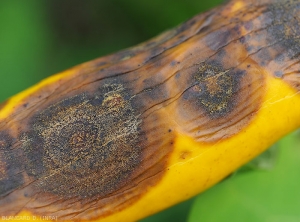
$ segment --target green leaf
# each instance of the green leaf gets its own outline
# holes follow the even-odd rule
[[[14,0],[8,1],[0,1],[0,28],[1,32],[0,37],[0,47],[1,51],[0,56],[0,77],[1,81],[0,94],[0,102],[35,83],[46,76],[45,71],[43,67],[48,38],[48,31],[46,27],[43,15],[41,12],[42,6],[39,0],[22,1]]]
[[[299,180],[300,164],[300,144],[299,137],[294,133],[281,140],[278,144],[278,151],[280,155],[275,154],[277,160],[275,166],[270,170],[253,170],[246,173],[239,173],[235,176],[218,184],[202,194],[198,195],[192,207],[189,217],[189,222],[204,221],[215,222],[236,221],[251,222],[268,221],[273,222],[286,221],[284,222],[300,221],[300,213],[299,209],[300,203]]]
[[[264,152],[254,159],[238,169],[233,175],[234,176],[238,174],[243,173],[254,170],[272,170],[275,166],[278,160],[279,152],[279,145],[280,144],[276,143]]]
[[[187,220],[189,211],[194,201],[194,198],[192,198],[188,200],[178,204],[163,211],[149,217],[142,220],[139,221],[141,222],[166,222],[171,221],[182,222]]]

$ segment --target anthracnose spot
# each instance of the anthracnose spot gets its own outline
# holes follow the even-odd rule
[[[299,66],[294,64],[299,64],[300,54],[300,27],[299,23],[300,17],[300,0],[284,0],[282,1],[277,1],[269,6],[268,9],[271,13],[265,16],[270,16],[272,20],[272,25],[268,29],[269,38],[275,39],[279,43],[276,45],[276,49],[278,52],[277,59],[273,61],[278,63],[280,67],[283,67],[282,70],[275,70],[274,75],[278,78],[278,72],[286,70],[287,76],[284,72],[280,77],[289,84],[297,90],[300,90],[300,81],[298,77],[299,70]]]
[[[24,183],[23,176],[21,173],[22,164],[21,157],[18,153],[19,150],[17,149],[12,148],[13,140],[13,138],[6,132],[1,131],[0,134],[0,197],[1,197],[14,190],[21,186]]]
[[[217,63],[201,63],[197,71],[194,76],[196,83],[190,90],[191,99],[200,107],[201,107],[210,118],[219,118],[229,113],[233,109],[235,104],[234,96],[239,89],[239,79],[241,75],[238,75],[230,70],[226,70],[222,68],[222,66]]]
[[[186,89],[177,103],[176,115],[178,116],[177,122],[183,127],[183,131],[196,140],[200,142],[210,143],[226,139],[240,132],[242,128],[246,127],[253,118],[260,107],[263,93],[262,88],[264,85],[264,76],[258,73],[257,69],[247,65],[247,63],[235,68],[225,68],[222,63],[213,60],[193,66],[191,70],[185,73],[189,75],[189,85]]]
[[[219,50],[221,48],[228,43],[231,39],[233,34],[232,30],[219,30],[212,32],[208,34],[204,37],[204,40],[207,46],[211,49],[215,51]],[[217,39],[218,41],[215,40]]]
[[[300,50],[300,42],[299,37],[300,33],[299,26],[299,19],[300,2],[299,0],[295,1],[290,1],[287,0],[283,1],[279,1],[269,6],[268,9],[271,13],[273,24],[269,28],[270,37],[272,37],[278,40],[282,40],[280,42],[283,48],[287,50],[287,55],[290,59],[296,56],[299,56]]]
[[[26,170],[29,176],[34,177],[38,188],[45,192],[48,192],[66,198],[77,198],[82,199],[88,197],[103,197],[118,190],[129,183],[129,179],[133,171],[137,168],[141,161],[141,151],[139,129],[141,122],[132,106],[128,92],[119,84],[103,85],[97,93],[92,95],[88,94],[82,94],[63,100],[52,105],[36,115],[31,122],[31,130],[22,136],[23,148],[27,157]]]

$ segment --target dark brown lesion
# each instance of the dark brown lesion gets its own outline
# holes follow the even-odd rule
[[[299,76],[300,65],[299,60],[300,51],[299,44],[299,15],[300,1],[264,1],[263,3],[257,2],[232,13],[230,17],[223,21],[219,17],[211,24],[209,28],[199,35],[203,35],[202,39],[198,37],[206,47],[202,47],[207,57],[191,62],[187,69],[180,72],[186,75],[180,79],[186,82],[186,86],[177,102],[176,120],[188,134],[201,142],[215,142],[229,138],[238,133],[254,119],[260,108],[265,91],[265,78],[268,73],[276,78],[281,78],[299,90],[300,85]]]
[[[42,190],[66,198],[78,198],[80,199],[90,197],[96,198],[103,197],[119,189],[130,182],[126,179],[130,177],[132,171],[140,164],[142,151],[139,142],[143,139],[137,129],[140,127],[141,121],[133,109],[129,101],[124,101],[125,92],[121,85],[111,85],[106,87],[104,86],[101,94],[95,96],[82,94],[72,98],[68,98],[51,106],[42,112],[35,116],[32,122],[32,130],[26,133],[22,136],[23,146],[28,159],[28,163],[26,169],[29,175],[34,176],[37,180],[36,185]]]
[[[1,130],[7,122],[11,126],[15,136],[0,133],[0,183],[7,185],[8,190],[0,189],[0,195],[8,195],[0,200],[0,214],[7,213],[3,208],[16,209],[14,200],[19,203],[17,211],[24,209],[42,215],[57,215],[62,219],[86,219],[97,218],[125,208],[136,201],[151,187],[155,186],[162,178],[172,152],[175,134],[179,132],[187,135],[202,143],[216,143],[231,137],[240,132],[251,123],[259,109],[264,95],[265,77],[270,62],[275,61],[279,67],[283,64],[288,64],[295,69],[299,51],[297,13],[298,1],[294,1],[291,6],[286,5],[281,11],[280,6],[288,3],[277,3],[270,7],[266,0],[264,4],[249,5],[224,17],[229,7],[225,6],[196,17],[175,30],[132,49],[98,59],[76,68],[72,76],[65,77],[52,84],[45,86],[25,99],[0,126]],[[294,87],[299,87],[299,75],[287,75],[288,70],[281,69],[273,69],[277,77],[294,83]],[[183,152],[180,161],[188,157],[189,152]],[[18,167],[13,170],[6,170],[12,165]],[[13,137],[18,138],[18,142],[10,142]],[[290,10],[290,14],[276,15]]]
[[[23,166],[22,162],[22,158],[20,155],[19,150],[14,149],[13,146],[14,140],[10,134],[6,131],[0,131],[0,199],[2,198],[11,192],[20,187],[24,184],[24,179],[22,173]]]
[[[24,203],[31,199],[29,204],[24,205],[24,209],[43,215],[54,214],[63,219],[69,219],[78,214],[75,218],[80,219],[98,218],[124,208],[135,202],[147,191],[147,187],[152,186],[162,178],[172,146],[168,141],[172,139],[173,134],[167,131],[167,126],[162,125],[155,130],[156,125],[161,125],[160,118],[157,114],[143,120],[141,113],[136,96],[119,81],[105,81],[82,87],[82,93],[72,96],[66,95],[64,99],[49,101],[49,105],[43,104],[42,109],[27,119],[26,130],[20,135],[21,149],[25,156],[24,165],[28,185],[24,191]],[[52,213],[53,209],[59,213]],[[165,130],[165,135],[160,132]]]
[[[221,65],[215,62],[210,64],[202,63],[199,65],[198,72],[195,73],[195,80],[198,82],[192,88],[198,95],[196,96],[198,100],[199,105],[203,107],[208,115],[213,118],[219,118],[229,113],[234,107],[234,94],[238,93],[239,87],[239,78],[242,76],[229,70],[223,69]]]
[[[282,75],[283,80],[288,83],[297,90],[300,91],[300,74],[299,76],[300,64],[299,60],[300,58],[300,28],[299,24],[300,20],[300,1],[283,1],[271,6],[272,15],[274,20],[276,24],[274,28],[270,34],[276,36],[277,39],[283,39],[280,44],[282,49],[281,56],[284,54],[285,59],[282,65],[283,77]],[[278,13],[283,11],[285,13]]]
[[[217,142],[229,138],[238,133],[249,124],[259,110],[264,93],[263,89],[265,76],[257,70],[257,64],[247,60],[236,67],[223,63],[223,60],[212,60],[195,65],[188,74],[190,81],[190,85],[178,100],[176,104],[177,121],[188,134],[200,142],[211,143]],[[214,58],[218,58],[217,54]]]
[[[299,24],[300,18],[300,2],[297,0],[285,0],[281,1],[273,1],[272,4],[265,5],[265,13],[261,16],[260,21],[262,24],[268,21],[268,25],[264,31],[265,36],[260,36],[261,45],[264,46],[259,52],[252,56],[259,63],[275,78],[282,79],[298,91],[300,90],[300,79],[299,75],[300,65],[299,61],[300,51],[300,38],[299,40],[300,30]]]

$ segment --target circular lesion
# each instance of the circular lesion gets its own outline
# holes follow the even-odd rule
[[[211,60],[198,64],[190,71],[189,80],[190,86],[185,90],[183,94],[177,102],[177,107],[176,112],[178,119],[177,121],[185,132],[199,142],[211,143],[226,139],[240,132],[242,128],[246,127],[259,109],[264,94],[263,87],[265,83],[263,75],[250,60],[242,63],[237,67],[224,66],[222,61]]]
[[[197,93],[197,102],[205,111],[211,118],[219,118],[227,114],[231,110],[233,106],[234,100],[233,101],[234,93],[239,89],[239,85],[237,80],[238,76],[234,76],[230,69],[224,69],[217,63],[213,64],[205,63],[201,63],[197,71],[194,76],[196,81],[196,85],[192,89]]]
[[[141,161],[141,154],[140,137],[139,129],[141,122],[132,106],[127,91],[120,85],[115,84],[107,86],[103,86],[98,94],[90,95],[85,93],[57,102],[36,115],[32,121],[32,130],[23,134],[22,138],[24,150],[28,160],[26,164],[26,170],[28,175],[35,178],[37,186],[40,190],[66,198],[76,198],[83,199],[89,197],[97,198],[105,196],[116,191],[129,183],[130,177]]]

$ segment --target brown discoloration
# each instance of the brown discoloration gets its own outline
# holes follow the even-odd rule
[[[0,199],[0,215],[14,215],[22,209],[27,210],[39,215],[54,215],[62,219],[71,219],[84,219],[99,218],[129,206],[137,200],[147,191],[148,187],[154,186],[162,177],[166,168],[167,161],[172,149],[171,141],[175,135],[169,131],[168,120],[159,113],[154,113],[149,116],[145,117],[144,113],[149,110],[140,93],[131,88],[130,74],[127,78],[115,80],[104,80],[85,85],[79,84],[78,89],[61,94],[59,87],[46,102],[41,98],[42,103],[37,107],[28,106],[21,114],[27,118],[22,119],[18,116],[10,120],[9,124],[18,136],[18,143],[13,144],[13,148],[19,152],[21,159],[24,178],[23,187],[18,189],[10,184],[10,191],[5,198]],[[42,92],[38,92],[30,96],[37,98]],[[13,203],[17,198],[18,204]]]
[[[219,63],[213,61],[208,63],[202,63],[196,66],[191,72],[191,76],[193,83],[183,94],[177,103],[178,120],[185,130],[192,136],[199,141],[206,142],[216,142],[230,137],[238,132],[249,123],[259,109],[264,92],[262,88],[264,84],[264,76],[260,74],[256,66],[250,67],[245,63],[237,68],[226,68]]]
[[[48,208],[57,211],[63,207],[66,211],[55,214],[62,219],[69,219],[73,215],[65,212],[81,213],[86,212],[80,218],[88,219],[103,216],[132,204],[145,192],[147,188],[159,181],[165,169],[166,160],[172,147],[167,141],[172,138],[172,134],[165,136],[158,130],[150,133],[151,128],[158,124],[166,132],[165,128],[157,115],[153,115],[144,120],[140,117],[140,110],[134,101],[136,96],[119,83],[98,83],[93,91],[91,85],[87,86],[89,90],[74,96],[69,96],[50,105],[33,115],[26,128],[31,129],[21,134],[22,149],[26,155],[25,169],[31,183],[29,191],[25,194],[27,198],[35,197],[35,201],[25,207],[38,214],[48,215]],[[99,208],[99,210],[89,210],[91,206]],[[164,151],[158,151],[160,147],[165,147]],[[69,204],[78,200],[78,204]],[[47,204],[47,208],[40,207]]]
[[[279,46],[281,49],[281,56],[284,55],[283,63],[281,62],[282,66],[277,70],[277,73],[283,70],[283,74],[282,76],[283,80],[287,82],[297,90],[300,91],[300,78],[299,74],[300,66],[299,62],[300,50],[300,38],[299,40],[300,32],[300,27],[299,23],[300,19],[300,1],[291,0],[289,1],[285,1],[279,2],[269,7],[272,14],[272,18],[274,21],[274,28],[270,30],[270,35],[273,35],[279,42]]]
[[[1,152],[0,157],[0,180],[4,180],[7,177],[6,172],[6,163],[5,158],[3,153],[5,148],[6,150],[8,146],[7,147],[6,139],[5,141],[2,137],[2,139],[0,139],[0,148]],[[0,190],[2,190],[1,188]]]
[[[128,183],[127,178],[129,178],[132,172],[141,162],[141,150],[140,141],[144,139],[138,131],[141,121],[132,107],[129,100],[125,101],[126,93],[121,85],[111,85],[109,86],[104,86],[99,96],[81,95],[71,98],[66,99],[58,103],[54,104],[42,112],[35,116],[32,122],[32,130],[24,134],[22,138],[25,153],[29,160],[27,164],[26,169],[29,175],[34,177],[38,180],[37,185],[41,190],[69,198],[77,197],[81,198],[92,197],[96,198],[105,196],[117,190]]]
[[[184,160],[188,158],[188,157],[192,155],[193,154],[189,151],[182,151],[180,154],[179,158],[182,160]]]
[[[219,117],[226,114],[227,112],[231,110],[232,105],[230,103],[234,94],[238,89],[238,81],[239,75],[234,76],[234,75],[230,73],[230,70],[226,70],[222,69],[220,65],[216,64],[208,64],[204,63],[200,64],[198,72],[195,75],[195,80],[199,83],[197,85],[200,89],[198,96],[199,101],[206,111],[211,117]]]
[[[266,75],[273,75],[277,78],[281,78],[299,90],[299,30],[298,25],[299,1],[249,1],[241,8],[234,10],[234,0],[225,5],[193,18],[179,27],[136,47],[86,63],[71,70],[71,75],[62,77],[55,82],[44,86],[21,101],[0,125],[0,215],[13,215],[23,209],[41,215],[54,215],[61,219],[84,220],[102,217],[123,209],[134,203],[159,182],[167,169],[168,159],[172,152],[174,137],[179,132],[187,135],[202,143],[217,143],[239,133],[251,123],[260,108],[264,92]],[[182,161],[190,157],[191,153],[183,151],[178,158]]]
[[[5,104],[6,105],[8,101],[4,101],[6,102],[2,102],[0,105],[0,111],[4,106],[5,108]]]
[[[299,62],[300,48],[300,42],[299,38],[300,32],[299,22],[300,10],[300,2],[296,0],[286,0],[282,1],[274,1],[273,4],[263,4],[264,13],[256,21],[258,27],[266,27],[264,28],[251,34],[251,38],[247,38],[247,43],[250,47],[249,53],[253,54],[252,57],[255,60],[276,78],[281,78],[297,90],[300,91],[300,81],[299,74],[300,66]],[[270,1],[264,1],[264,3],[268,3]]]
[[[18,151],[13,149],[12,146],[13,142],[13,138],[10,136],[8,132],[2,131],[0,133],[0,199],[2,198],[9,193],[23,185],[24,181],[23,179],[23,175],[21,174],[23,166],[22,165],[21,157],[17,156],[19,155]]]

